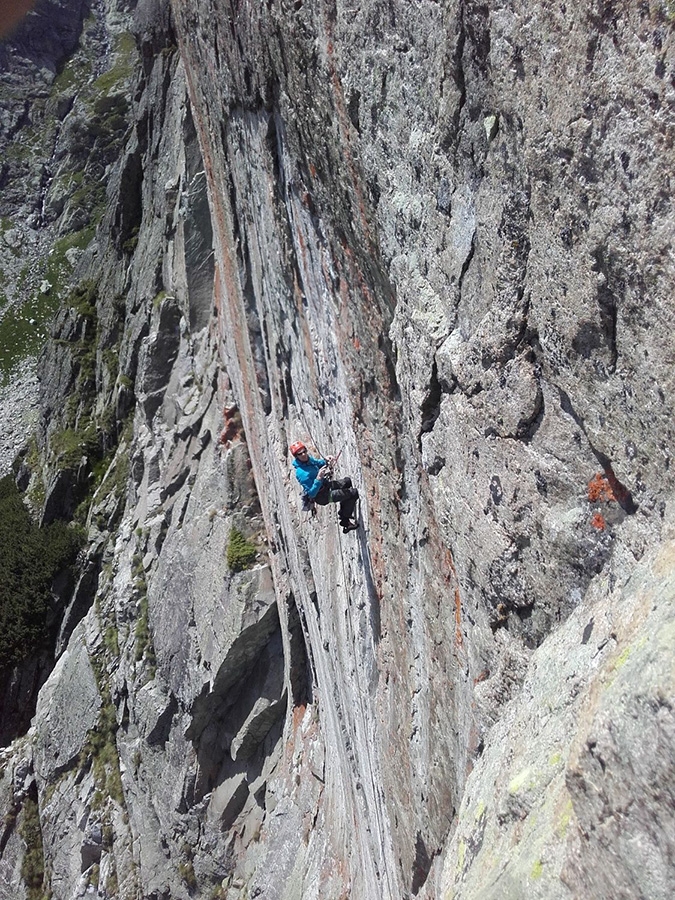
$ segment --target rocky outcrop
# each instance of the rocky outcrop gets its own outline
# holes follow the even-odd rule
[[[675,593],[673,587],[673,545],[670,541],[655,553],[649,554],[622,588],[611,589],[605,580],[598,583],[561,628],[534,655],[521,693],[494,729],[490,743],[468,780],[457,829],[444,864],[441,896],[446,897],[562,897],[606,896],[627,897],[667,897],[673,889],[669,830],[672,812],[672,716],[673,672],[666,647],[672,636]]]
[[[0,876],[9,884],[20,869],[19,818],[37,795],[45,877],[55,898],[80,896],[265,898],[562,897],[669,897],[672,820],[672,399],[671,342],[661,324],[672,312],[671,106],[671,21],[664,5],[489,3],[171,3],[141,0],[133,18],[140,68],[132,100],[133,125],[108,173],[107,204],[94,244],[80,260],[82,283],[58,318],[59,335],[44,357],[38,472],[48,516],[76,500],[88,528],[89,551],[31,732],[7,754],[1,796],[13,809],[0,844]],[[306,519],[289,468],[287,445],[297,437],[340,455],[340,469],[360,488],[363,529],[343,536],[330,507]],[[650,863],[641,866],[631,848],[640,845]]]

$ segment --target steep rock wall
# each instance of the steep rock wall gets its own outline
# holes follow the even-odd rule
[[[101,897],[403,897],[582,896],[593,873],[623,840],[648,841],[651,865],[639,870],[626,852],[613,883],[594,881],[594,896],[669,897],[672,805],[672,548],[653,549],[670,531],[671,345],[661,326],[672,305],[670,142],[672,119],[671,25],[664,5],[472,3],[167,3],[139,2],[134,27],[141,63],[133,102],[134,126],[109,177],[107,212],[79,274],[96,281],[96,421],[113,408],[109,467],[88,506],[89,560],[62,630],[59,662],[42,694],[31,733],[7,751],[0,788],[8,813],[0,840],[5,895],[15,897],[23,828],[37,800],[47,883],[55,897],[77,897],[93,887]],[[331,508],[307,520],[288,466],[287,444],[298,436],[339,457],[360,491],[364,531],[342,536]],[[62,312],[58,340],[46,356],[41,439],[46,510],[63,511],[79,476],[60,477],[55,439],[69,382],[69,336],[82,335],[82,314]],[[255,565],[237,573],[228,552],[238,531],[254,543]]]
[[[418,890],[449,826],[472,754],[523,672],[528,652],[569,614],[601,571],[623,580],[668,516],[670,427],[668,341],[642,343],[646,323],[663,319],[673,272],[667,244],[673,227],[666,157],[673,98],[664,53],[673,36],[662,8],[587,4],[580,7],[395,4],[288,4],[174,9],[210,186],[225,353],[248,435],[258,484],[285,467],[278,451],[293,437],[311,438],[319,448],[344,446],[344,469],[354,475],[364,496],[370,560],[345,550],[347,592],[337,588],[328,612],[338,621],[371,563],[379,610],[375,637],[380,678],[366,716],[376,726],[373,743],[358,741],[360,771],[376,771],[387,801],[369,805],[363,821],[395,858],[407,890]],[[325,592],[337,567],[333,545],[314,529],[308,542],[313,574],[301,602]],[[284,491],[264,497],[263,512],[293,547]],[[359,732],[359,697],[346,694],[344,732],[330,737],[331,746]],[[371,661],[366,648],[347,649],[362,690]],[[321,649],[312,635],[310,642],[323,688]],[[573,88],[559,82],[573,59]]]

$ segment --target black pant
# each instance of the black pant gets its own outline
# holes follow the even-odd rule
[[[359,495],[357,489],[353,488],[351,478],[347,477],[343,479],[326,481],[324,485],[314,498],[315,502],[321,505],[326,505],[330,503],[339,503],[339,518],[340,524],[344,527],[353,516],[355,508]]]

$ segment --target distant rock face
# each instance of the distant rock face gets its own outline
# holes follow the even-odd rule
[[[45,268],[37,265],[41,256],[46,255],[55,235],[39,233],[36,228],[47,180],[46,171],[52,156],[60,122],[67,110],[57,110],[57,103],[50,110],[50,89],[58,68],[77,45],[81,33],[84,2],[41,2],[0,44],[0,146],[4,150],[0,169],[0,270],[0,326],[2,338],[0,353],[0,472],[7,475],[18,452],[23,449],[34,424],[38,395],[34,361],[26,367],[20,365],[16,344],[30,343],[33,356],[39,347],[39,333],[44,331],[44,320],[37,321],[35,296],[44,293],[44,302],[49,305],[50,283],[44,280]],[[24,321],[24,329],[8,323],[16,317]]]
[[[81,258],[78,273],[96,288],[72,296],[41,363],[43,390],[39,436],[45,511],[56,516],[67,495],[84,504],[90,542],[80,581],[63,623],[59,661],[42,693],[31,733],[7,753],[0,798],[12,810],[0,842],[0,874],[8,885],[20,869],[19,824],[30,790],[38,796],[43,858],[53,896],[67,900],[93,888],[103,897],[427,898],[557,897],[638,898],[671,896],[673,707],[672,341],[664,325],[673,319],[672,194],[673,27],[668,4],[550,3],[403,2],[223,4],[140,0],[133,16],[139,66],[122,153],[106,168],[107,202],[95,242]],[[332,506],[304,515],[286,447],[300,437],[322,454],[340,451],[339,472],[359,488],[362,529],[343,536]],[[55,192],[49,206],[58,220],[73,215]],[[645,846],[650,866],[638,866],[628,849]],[[83,111],[74,133],[92,133]],[[106,6],[108,23],[127,6]]]
[[[94,230],[105,209],[106,171],[117,156],[130,121],[127,97],[136,54],[126,2],[97,3],[94,13],[82,2],[44,2],[36,3],[21,25],[0,43],[0,279],[0,475],[9,474],[19,454],[25,459],[17,479],[44,522],[71,516],[91,480],[73,439],[79,431],[92,433],[91,402],[73,395],[91,394],[93,385],[87,383],[98,350],[107,359],[100,373],[98,402],[102,413],[118,372],[115,345],[120,298],[105,322],[84,321],[81,312],[73,309],[72,288],[83,276],[88,254],[95,254]],[[27,723],[34,711],[36,694],[54,664],[52,647],[0,677],[3,741],[16,732],[16,722]],[[55,583],[49,605],[56,621],[63,616],[61,590]],[[61,459],[58,465],[47,459],[45,433],[49,427]],[[75,608],[89,608],[92,598],[82,601],[83,585],[91,585],[92,578],[82,579]],[[50,332],[57,339],[37,364]],[[110,432],[100,441],[99,457],[109,449]],[[108,408],[106,417],[109,431],[113,417]]]
[[[79,280],[84,255],[105,208],[107,171],[117,158],[128,123],[129,80],[134,73],[135,48],[129,31],[129,3],[110,0],[90,5],[78,0],[38,0],[19,26],[0,42],[0,264],[0,471],[6,475],[18,451],[24,450],[40,392],[34,375],[36,359],[49,335],[50,324],[60,304],[66,303],[73,281]],[[21,398],[20,428],[16,428],[16,398]]]

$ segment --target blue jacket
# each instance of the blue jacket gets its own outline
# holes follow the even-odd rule
[[[314,498],[325,484],[326,482],[317,477],[319,470],[327,464],[326,460],[308,457],[307,461],[302,462],[296,458],[292,461],[296,477],[305,492],[310,498]]]

